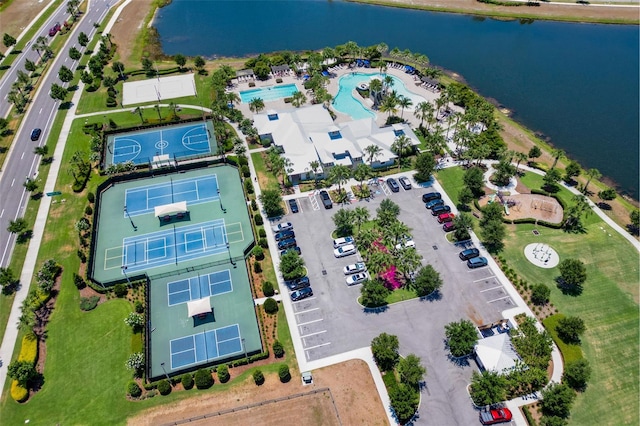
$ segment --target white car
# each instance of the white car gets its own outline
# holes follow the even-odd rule
[[[335,239],[334,238],[333,243],[334,249],[337,248],[347,245],[353,245],[354,241],[353,237],[349,236],[341,238]]]
[[[356,250],[355,246],[351,244],[347,244],[334,250],[334,256],[337,258],[343,257],[355,254]]]
[[[360,273],[354,274],[347,277],[346,280],[347,285],[356,285],[361,283],[365,281],[369,278],[368,274],[366,272],[362,272]]]
[[[284,223],[280,223],[272,227],[273,232],[275,233],[288,230],[293,229],[293,225],[289,222],[282,222]]]
[[[366,266],[364,262],[359,262],[352,264],[348,265],[343,268],[343,271],[345,275],[350,275],[355,273],[364,272],[367,270]]]
[[[400,243],[395,246],[396,250],[400,250],[403,248],[408,248],[412,247],[415,248],[415,243],[412,239],[408,239],[403,242]]]

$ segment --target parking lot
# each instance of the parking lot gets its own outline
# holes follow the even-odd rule
[[[297,241],[305,261],[314,295],[301,301],[292,303],[307,362],[370,345],[372,338],[383,332],[398,335],[401,354],[413,353],[419,356],[428,371],[420,411],[430,415],[417,419],[417,424],[474,424],[478,422],[478,414],[471,406],[466,389],[473,371],[478,369],[473,361],[467,366],[450,361],[444,342],[444,324],[468,318],[479,326],[502,319],[501,311],[516,306],[488,267],[470,270],[457,254],[467,246],[450,244],[446,239],[442,227],[424,206],[420,195],[433,189],[417,188],[391,193],[383,184],[370,201],[355,201],[344,208],[366,207],[370,210],[372,219],[381,201],[388,197],[401,207],[400,219],[410,228],[418,253],[423,256],[423,264],[431,264],[441,275],[444,282],[439,297],[426,300],[416,299],[392,305],[385,309],[372,312],[365,310],[357,301],[360,294],[360,285],[346,286],[343,266],[362,260],[358,254],[338,259],[334,258],[331,232],[335,229],[332,217],[341,206],[334,204],[333,209],[324,209],[318,195],[303,196],[297,199],[300,213],[286,215],[282,220],[291,222],[295,227]]]

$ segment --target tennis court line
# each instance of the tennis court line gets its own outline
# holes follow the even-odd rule
[[[169,340],[169,348],[172,370],[178,368],[183,368],[192,365],[217,359],[226,357],[233,354],[241,353],[243,349],[241,343],[238,351],[228,352],[221,353],[219,347],[220,343],[235,341],[241,342],[241,335],[238,323],[231,325],[186,336]],[[216,347],[217,356],[213,357],[209,357],[206,353],[204,357],[198,356],[204,354],[199,354],[197,350],[196,336],[201,335],[203,336],[203,345],[206,352],[207,345],[207,335],[214,339]],[[173,360],[175,355],[185,354],[183,353],[193,353],[193,358],[195,361],[174,366]],[[235,330],[236,337],[232,337],[224,340],[218,340],[217,336],[219,331],[231,329]],[[192,347],[177,351],[173,351],[172,347],[174,342],[185,342]]]
[[[233,292],[233,281],[231,277],[231,273],[229,269],[225,269],[225,270],[213,272],[205,275],[195,275],[167,283],[167,301],[169,307],[187,303],[190,301],[209,297],[213,297],[228,293]],[[189,300],[172,303],[172,296],[189,292]],[[183,282],[187,282],[187,287],[176,291],[171,291],[171,286]],[[206,277],[207,281],[206,287],[208,291],[206,295],[200,289],[201,281],[199,281]],[[228,284],[229,289],[224,291],[213,291],[212,287]],[[195,298],[193,289],[197,286],[200,296]],[[217,281],[215,276],[221,276]]]

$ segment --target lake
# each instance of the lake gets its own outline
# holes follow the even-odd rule
[[[158,11],[155,24],[160,34],[164,51],[168,54],[238,56],[281,50],[306,50],[338,45],[352,40],[363,46],[384,42],[391,48],[396,47],[426,54],[432,63],[462,75],[471,86],[484,96],[494,99],[512,111],[515,119],[534,131],[544,134],[553,145],[563,149],[586,168],[596,168],[616,183],[621,191],[638,199],[640,142],[639,97],[639,28],[634,26],[562,23],[542,21],[505,21],[461,15],[389,8],[336,1],[312,0],[286,1],[210,1],[174,0],[170,5]]]

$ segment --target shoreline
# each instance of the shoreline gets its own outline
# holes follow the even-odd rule
[[[444,2],[440,0],[344,0],[348,2],[379,6],[436,12],[462,14],[480,16],[497,19],[512,20],[541,20],[567,22],[627,25],[640,25],[640,4],[623,4],[617,5],[597,3],[593,5],[577,5],[573,3],[564,4],[541,1],[536,2],[539,6],[528,6],[523,1],[522,6],[502,6],[484,3],[474,0],[458,0]]]

